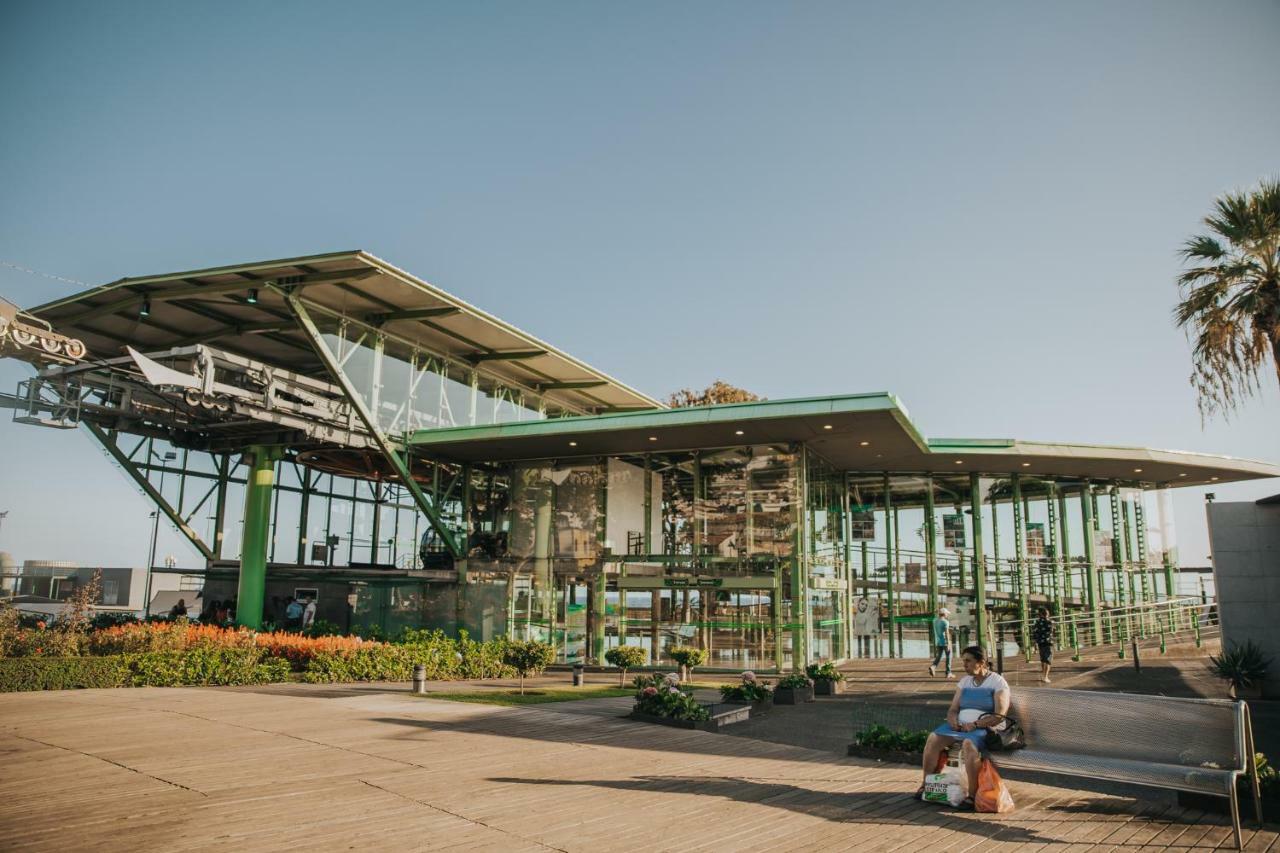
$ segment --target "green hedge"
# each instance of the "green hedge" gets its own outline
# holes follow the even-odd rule
[[[413,664],[418,661],[408,647],[387,645],[341,653],[318,653],[311,658],[303,672],[302,680],[313,683],[330,683],[356,681],[404,681],[412,679]],[[428,666],[428,679],[432,677]]]
[[[281,659],[263,657],[256,649],[210,649],[204,648],[181,653],[153,653],[84,657],[33,657],[0,659],[0,692],[139,686],[240,685],[287,681],[290,670],[288,662]]]
[[[36,657],[0,658],[0,692],[36,691],[81,688],[107,688],[123,686],[129,683],[129,669],[122,656],[107,657],[72,657],[66,658]]]

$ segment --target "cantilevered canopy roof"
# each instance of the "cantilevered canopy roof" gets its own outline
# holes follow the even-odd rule
[[[410,442],[426,456],[459,461],[506,461],[656,453],[746,445],[805,442],[840,470],[878,472],[1019,474],[1080,479],[1101,479],[1176,486],[1280,477],[1280,466],[1222,456],[1137,448],[1023,442],[1012,440],[924,439],[897,400],[888,393],[771,401],[421,431]]]
[[[484,378],[549,400],[550,408],[582,413],[662,408],[662,404],[523,331],[361,250],[119,280],[33,309],[29,312],[51,323],[58,332],[84,340],[91,358],[120,356],[126,344],[145,352],[203,343],[304,374],[317,375],[325,372],[277,288],[288,287],[331,328],[344,319],[352,329],[386,333],[388,353],[404,357],[415,348],[444,358],[461,370],[475,369]]]

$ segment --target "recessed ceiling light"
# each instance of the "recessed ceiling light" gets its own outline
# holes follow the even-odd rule
[[[1141,468],[1137,468],[1133,469],[1134,473],[1142,473],[1143,469]]]
[[[1177,476],[1181,477],[1185,477],[1188,475],[1185,473],[1181,473]]]
[[[822,429],[829,430],[833,429],[833,426],[830,424],[825,424]]]
[[[656,441],[658,440],[656,436],[649,436],[648,439],[650,441]]]
[[[1210,478],[1213,481],[1218,481],[1219,479],[1219,477],[1215,476]]]
[[[963,461],[961,460],[955,460],[955,464],[959,465],[963,464]]]
[[[734,434],[740,436],[744,434],[744,431],[740,430],[736,430]]]
[[[1023,462],[1022,464],[1021,462],[1021,467],[1030,467],[1031,463],[1027,462]]]
[[[577,442],[575,441],[569,441],[569,446],[571,447],[575,447],[577,446]]]
[[[870,442],[868,441],[861,441],[859,446],[869,446]]]

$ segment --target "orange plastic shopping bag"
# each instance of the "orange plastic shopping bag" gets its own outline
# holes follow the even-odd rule
[[[998,813],[1007,813],[1014,810],[1014,803],[1007,787],[999,775],[993,763],[988,759],[983,759],[978,774],[977,792],[974,796],[975,810],[979,812]]]

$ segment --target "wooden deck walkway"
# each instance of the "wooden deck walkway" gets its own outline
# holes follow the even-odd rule
[[[409,850],[596,851],[621,850],[744,851],[784,849],[899,851],[1211,849],[1232,844],[1224,818],[1176,808],[1145,808],[1131,800],[1057,788],[1014,784],[1018,810],[1007,816],[963,814],[911,801],[915,771],[782,744],[633,723],[592,708],[555,706],[500,708],[380,693],[294,686],[282,689],[149,689],[0,695],[0,849],[124,851]],[[1279,849],[1276,828],[1247,826],[1248,850]]]

